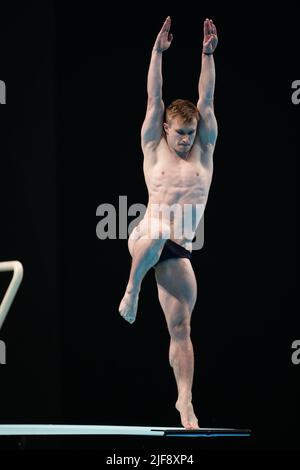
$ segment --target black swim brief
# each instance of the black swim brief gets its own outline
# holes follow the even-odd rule
[[[186,258],[191,259],[191,252],[175,242],[169,239],[168,239],[165,244],[161,253],[160,257],[158,261],[154,266],[155,267],[159,263],[165,260],[173,258]]]

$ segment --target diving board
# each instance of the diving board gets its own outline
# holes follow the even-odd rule
[[[251,430],[247,429],[215,428],[201,428],[194,430],[188,430],[182,427],[160,427],[154,426],[150,427],[140,426],[95,425],[76,425],[48,424],[44,425],[40,424],[2,424],[0,427],[0,435],[11,436],[15,435],[20,436],[34,435],[38,436],[45,435],[100,435],[153,436],[176,437],[251,437]]]

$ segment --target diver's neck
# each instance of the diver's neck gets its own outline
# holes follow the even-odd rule
[[[177,158],[180,158],[182,160],[187,160],[189,156],[190,152],[191,151],[187,152],[180,152],[174,151]]]

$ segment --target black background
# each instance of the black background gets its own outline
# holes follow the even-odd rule
[[[193,254],[193,265],[198,283],[198,298],[192,319],[192,337],[195,353],[194,405],[201,426],[252,428],[261,448],[297,448],[299,444],[299,367],[291,364],[292,342],[300,337],[296,291],[296,197],[299,117],[300,106],[293,105],[291,83],[299,78],[299,43],[294,5],[286,3],[263,14],[258,5],[226,6],[182,4],[180,8],[124,4],[101,7],[90,1],[78,6],[49,2],[28,2],[22,6],[10,3],[2,11],[0,79],[7,84],[7,105],[0,108],[1,122],[0,194],[1,220],[0,261],[18,259],[24,264],[24,279],[0,334],[7,347],[7,364],[0,367],[1,423],[70,423],[148,426],[180,426],[179,415],[175,409],[176,385],[168,360],[169,337],[157,297],[153,271],[149,272],[143,283],[137,319],[132,326],[121,319],[116,311],[126,286],[130,263],[126,240],[99,240],[94,232],[100,217],[93,218],[99,204],[112,203],[118,212],[119,195],[127,196],[128,205],[148,202],[143,176],[140,131],[146,107],[146,79],[152,45],[166,15],[171,15],[174,41],[163,57],[164,103],[180,97],[196,102],[204,18],[212,18],[218,27],[219,44],[215,54],[216,72],[215,110],[220,130],[214,157],[214,176],[205,215],[205,245]],[[2,274],[1,283],[2,294],[11,276]]]

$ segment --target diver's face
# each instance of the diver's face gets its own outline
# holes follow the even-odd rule
[[[191,122],[187,123],[183,121],[181,117],[175,117],[168,124],[164,122],[164,127],[166,134],[168,143],[171,148],[177,153],[181,156],[187,154],[190,150],[192,146],[195,139],[197,127],[198,123],[195,117]]]

